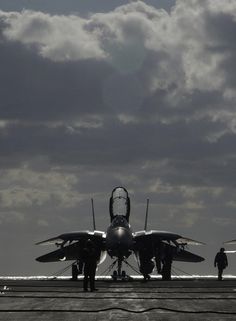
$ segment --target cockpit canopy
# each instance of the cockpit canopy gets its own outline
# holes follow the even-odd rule
[[[121,187],[117,187],[113,189],[112,194],[110,200],[110,211],[111,221],[113,220],[115,216],[120,215],[124,216],[128,223],[129,219],[130,211],[130,201],[127,190],[125,188]]]

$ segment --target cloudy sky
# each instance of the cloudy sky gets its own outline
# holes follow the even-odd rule
[[[38,241],[70,231],[92,228],[90,198],[94,198],[97,226],[101,230],[105,230],[109,223],[108,200],[112,189],[116,186],[126,186],[131,196],[131,223],[134,230],[143,230],[146,198],[150,198],[149,228],[168,230],[208,243],[205,247],[190,248],[192,251],[206,257],[205,263],[183,265],[187,273],[216,273],[213,266],[214,255],[224,241],[236,238],[236,56],[236,2],[229,0],[154,0],[144,1],[72,0],[68,1],[0,0],[0,243],[0,275],[19,275],[50,274],[61,268],[60,264],[42,264],[35,262],[34,258],[52,249],[33,245]],[[236,254],[229,257],[228,273],[235,273]]]

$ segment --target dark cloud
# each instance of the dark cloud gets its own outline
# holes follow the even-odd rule
[[[208,49],[213,52],[224,55],[226,57],[222,63],[221,67],[225,74],[225,78],[228,88],[235,88],[236,80],[235,75],[232,71],[236,66],[236,45],[234,39],[234,35],[236,31],[236,27],[234,13],[229,11],[228,13],[223,12],[219,12],[209,13],[206,19],[206,29],[208,33],[211,40],[210,44]]]
[[[37,121],[48,121],[67,120],[74,119],[82,114],[99,113],[103,114],[106,109],[102,100],[102,92],[101,87],[103,78],[107,76],[110,72],[111,68],[105,64],[90,60],[76,63],[53,63],[36,55],[32,51],[17,43],[2,43],[0,46],[0,58],[2,65],[0,79],[0,90],[1,100],[0,117],[5,120]]]
[[[206,18],[206,23],[205,21],[207,31],[212,38],[211,37],[211,42],[214,46],[214,43],[217,44],[221,43],[222,49],[224,48],[227,51],[231,51],[233,48],[235,51],[234,33],[235,35],[236,30],[234,12],[219,12],[215,11],[217,12],[209,12]],[[218,46],[218,50],[220,49]]]

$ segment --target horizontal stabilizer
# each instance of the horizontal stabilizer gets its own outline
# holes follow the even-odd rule
[[[191,262],[195,263],[197,262],[201,262],[205,260],[203,257],[197,255],[185,250],[180,250],[174,254],[173,259],[174,261]]]
[[[41,262],[55,262],[62,261],[66,260],[66,258],[64,254],[62,253],[61,249],[59,250],[57,250],[41,256],[37,258],[36,257],[36,261]]]
[[[69,245],[43,255],[35,259],[38,261],[41,262],[55,262],[73,260],[77,260],[82,259],[84,246],[86,241],[79,241]],[[104,248],[103,243],[98,241],[99,242],[94,242],[95,244],[95,250],[96,248],[95,257],[96,255],[98,262],[100,257],[101,252]]]
[[[75,244],[73,244],[64,248],[59,249],[46,254],[36,258],[37,261],[42,262],[54,262],[70,260],[76,260],[78,255],[77,253],[77,249],[78,249],[76,242]]]

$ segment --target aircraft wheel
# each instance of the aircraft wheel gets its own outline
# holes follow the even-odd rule
[[[117,276],[118,274],[116,270],[114,271],[113,272],[112,277],[114,281],[117,281]]]

